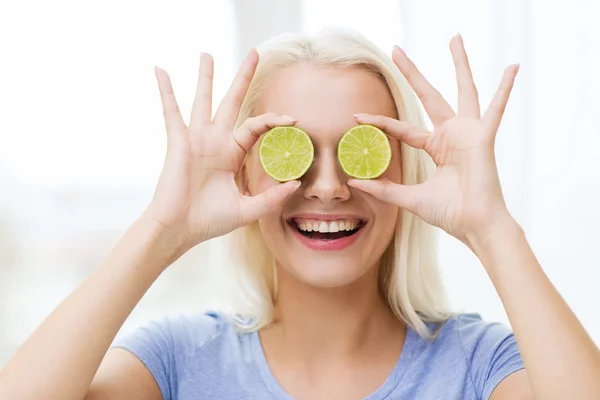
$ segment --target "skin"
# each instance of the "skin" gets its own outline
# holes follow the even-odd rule
[[[168,153],[152,204],[132,226],[105,260],[36,330],[0,373],[0,398],[27,399],[161,399],[159,388],[141,362],[124,350],[106,351],[121,326],[148,288],[166,268],[191,247],[261,218],[267,221],[299,187],[294,182],[274,185],[258,195],[260,178],[256,180],[256,196],[240,194],[233,177],[240,171],[245,155],[271,126],[297,123],[273,113],[250,119],[239,129],[232,128],[257,63],[257,54],[251,51],[214,118],[211,114],[213,60],[208,56],[202,57],[197,94],[189,127],[182,121],[167,73],[157,68],[168,136]],[[432,133],[406,124],[376,110],[356,117],[356,122],[377,124],[391,136],[428,152],[438,166],[435,176],[422,185],[406,186],[387,178],[370,181],[346,180],[345,185],[380,200],[405,208],[464,242],[478,256],[502,300],[513,327],[527,369],[507,377],[494,392],[491,399],[592,399],[600,396],[600,352],[541,269],[521,229],[506,209],[496,171],[493,143],[518,67],[508,67],[493,101],[482,116],[461,37],[456,36],[450,45],[456,68],[459,91],[458,109],[456,114],[398,47],[392,58],[421,99],[434,126]],[[310,320],[302,320],[302,308],[292,297],[278,303],[279,325],[260,333],[272,367],[284,386],[304,397],[314,393],[341,395],[343,388],[328,387],[301,369],[318,365],[327,376],[352,376],[354,367],[384,364],[398,355],[401,345],[386,342],[393,332],[403,331],[387,317],[375,300],[366,307],[354,301],[355,313],[335,300],[353,298],[344,289],[355,284],[368,289],[371,269],[354,267],[347,273],[357,277],[351,284],[335,287],[332,283],[345,281],[344,273],[330,274],[282,266],[284,290],[300,295],[308,309],[321,311],[313,325]],[[339,347],[330,347],[330,365],[321,365],[318,323],[345,311],[339,320],[343,329],[332,330],[323,340],[330,344],[340,340]],[[286,341],[294,338],[296,323],[306,329],[301,356],[281,351]],[[284,370],[288,367],[299,372],[302,380],[312,385],[304,392],[291,386]],[[327,156],[313,182],[335,176]],[[385,374],[378,370],[361,382],[352,382],[365,391]],[[302,277],[327,282],[319,288],[304,283]],[[360,330],[366,320],[376,326],[370,330]],[[342,360],[352,363],[342,371]],[[375,352],[371,359],[364,355],[369,350]],[[366,202],[355,206],[369,210]],[[375,347],[380,337],[383,345]]]
[[[298,399],[346,399],[366,397],[384,382],[399,357],[406,329],[391,312],[378,290],[378,261],[392,239],[398,216],[398,207],[347,185],[348,176],[342,171],[337,158],[337,144],[344,133],[357,124],[353,114],[365,110],[392,118],[396,117],[395,105],[386,84],[374,74],[361,69],[320,67],[306,63],[280,70],[270,79],[260,103],[259,113],[267,111],[297,117],[297,125],[309,134],[315,147],[315,161],[308,172],[301,179],[302,184],[277,211],[260,219],[259,223],[264,240],[278,262],[278,298],[275,306],[276,320],[260,333],[263,347],[273,374],[289,394]],[[356,242],[344,250],[332,252],[314,252],[298,241],[287,222],[289,217],[299,213],[358,215],[367,222]],[[277,183],[261,168],[256,145],[248,161],[248,194],[260,193]],[[400,149],[398,141],[394,139],[392,145],[392,162],[384,176],[393,182],[401,183]]]
[[[309,170],[301,179],[302,185],[277,211],[259,219],[262,236],[286,276],[291,276],[309,286],[335,288],[351,284],[368,271],[374,268],[393,235],[398,215],[398,207],[375,198],[347,185],[347,175],[341,170],[337,157],[337,145],[343,134],[357,124],[353,114],[364,110],[394,118],[396,114],[395,105],[385,83],[373,74],[360,69],[316,67],[310,64],[301,64],[280,71],[270,80],[260,103],[259,113],[268,112],[294,116],[298,121],[296,125],[308,133],[315,147],[315,160]],[[302,213],[333,215],[356,215],[367,221],[364,230],[354,245],[341,251],[329,252],[310,251],[296,239],[287,223],[288,218]],[[260,164],[256,145],[248,161],[248,194],[261,193],[277,183],[265,173]],[[401,182],[400,152],[399,143],[394,139],[391,165],[385,173],[386,178],[397,183]]]

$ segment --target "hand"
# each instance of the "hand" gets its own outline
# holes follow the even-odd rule
[[[442,229],[469,245],[467,237],[481,233],[500,216],[508,216],[502,193],[495,161],[494,150],[495,137],[509,97],[519,65],[511,65],[505,71],[499,87],[485,114],[481,117],[477,90],[473,80],[462,38],[458,35],[451,40],[450,47],[455,66],[458,85],[458,109],[456,114],[437,90],[433,88],[412,62],[400,48],[394,48],[393,59],[420,99],[434,127],[432,132],[406,122],[383,116],[359,114],[356,121],[378,126],[388,134],[417,149],[423,149],[430,155],[437,166],[435,174],[425,182],[417,185],[400,185],[384,179],[369,181],[351,180],[347,183],[382,200],[393,203],[417,215],[425,221]]]
[[[230,88],[212,120],[213,58],[207,54],[202,54],[196,94],[188,127],[184,122],[176,101],[168,74],[163,70],[156,67],[155,72],[159,87],[167,133],[168,146],[165,163],[152,201],[144,216],[176,233],[180,241],[178,245],[190,248],[201,242],[227,233],[237,228],[248,224],[266,214],[295,190],[300,184],[294,181],[275,185],[262,194],[252,197],[241,194],[235,182],[235,177],[242,166],[246,155],[261,135],[273,127],[280,125],[293,125],[297,122],[293,118],[272,114],[266,114],[248,119],[238,129],[234,130],[240,108],[256,69],[259,55],[253,49],[243,63]]]

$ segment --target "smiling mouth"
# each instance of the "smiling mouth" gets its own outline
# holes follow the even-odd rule
[[[288,221],[290,227],[306,238],[313,240],[321,240],[326,241],[340,239],[350,237],[358,233],[364,226],[366,222],[360,221],[334,221],[330,222],[314,223],[299,221],[293,219]]]

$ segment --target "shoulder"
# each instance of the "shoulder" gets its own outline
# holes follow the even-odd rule
[[[497,368],[499,363],[510,361],[520,365],[522,364],[520,355],[513,332],[507,325],[497,322],[487,322],[478,314],[466,313],[455,315],[439,326],[439,332],[433,344],[445,348],[456,355],[462,355],[471,373],[475,376],[482,373],[488,377],[490,370]]]
[[[202,314],[179,314],[167,316],[149,322],[122,336],[116,343],[118,345],[134,344],[141,341],[157,341],[161,342],[161,346],[175,346],[181,348],[186,348],[191,351],[202,347],[212,340],[217,337],[230,327],[230,323],[226,316],[218,313],[209,312]]]
[[[442,324],[434,325],[429,325],[435,329],[438,328],[438,335],[436,339],[442,342],[448,341],[458,343],[467,350],[479,346],[495,345],[499,341],[505,340],[513,335],[511,329],[507,326],[498,322],[487,322],[478,314],[473,313],[455,314]]]
[[[231,328],[231,324],[225,315],[215,312],[208,312],[200,314],[177,314],[164,317],[156,321],[151,322],[140,329],[146,329],[150,331],[162,332],[167,335],[172,339],[174,344],[191,348],[189,349],[201,348]]]
[[[430,331],[435,334],[434,340],[428,341],[420,338],[413,332],[415,338],[415,349],[417,360],[429,376],[437,376],[439,380],[450,379],[461,386],[455,389],[464,395],[470,392],[474,393],[477,398],[483,398],[487,399],[495,387],[505,378],[512,373],[524,368],[520,353],[513,333],[509,327],[501,323],[495,322],[487,322],[478,314],[467,313],[454,315],[442,323],[432,323],[428,324]]]
[[[158,384],[165,399],[177,398],[177,394],[182,377],[186,374],[197,355],[207,349],[211,349],[205,358],[205,362],[201,367],[206,368],[217,359],[214,355],[219,348],[234,347],[241,337],[237,332],[234,325],[226,315],[214,312],[210,312],[202,314],[183,314],[168,316],[149,322],[118,338],[112,346],[125,349],[134,354],[146,367],[151,373]]]
[[[469,313],[455,314],[443,322],[434,323],[430,322],[426,324],[429,331],[432,335],[431,339],[421,338],[416,332],[411,330],[411,334],[415,338],[414,343],[418,351],[424,352],[428,354],[432,352],[456,361],[462,359],[470,365],[475,353],[496,347],[504,341],[513,337],[512,331],[506,325],[495,322],[486,322],[479,314]]]
[[[524,368],[523,361],[512,330],[505,324],[497,322],[485,322],[479,314],[459,314],[447,322],[447,332],[461,348],[468,370],[468,374],[481,398],[488,399],[495,387],[509,375]]]

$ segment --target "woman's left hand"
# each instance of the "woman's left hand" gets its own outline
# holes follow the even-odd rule
[[[417,185],[401,185],[382,178],[374,180],[349,180],[348,184],[387,202],[393,203],[417,215],[428,223],[439,227],[469,245],[469,237],[485,234],[485,230],[501,218],[510,217],[503,198],[494,156],[495,137],[509,97],[519,65],[511,65],[505,71],[499,87],[485,113],[481,116],[477,90],[474,83],[462,39],[458,34],[449,43],[455,66],[458,85],[458,109],[456,113],[440,94],[425,78],[401,49],[396,47],[393,53],[393,59],[420,99],[434,127],[432,132],[403,121],[378,115],[356,114],[357,122],[378,126],[388,134],[415,148],[423,149],[430,155],[437,166],[435,174],[425,182]]]

